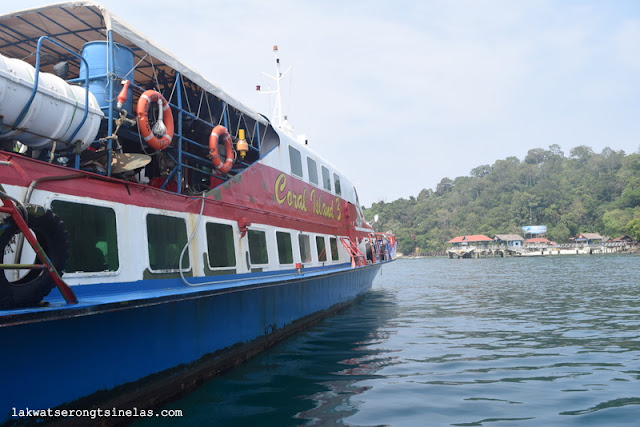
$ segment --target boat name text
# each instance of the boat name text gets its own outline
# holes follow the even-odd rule
[[[303,212],[309,212],[308,202],[311,202],[311,212],[318,215],[331,219],[341,220],[340,199],[337,197],[329,203],[324,202],[321,194],[314,188],[308,193],[306,188],[300,192],[296,192],[287,187],[287,174],[281,173],[275,181],[275,195],[277,203],[281,205],[287,205]]]

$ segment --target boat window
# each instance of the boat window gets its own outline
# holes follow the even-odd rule
[[[308,169],[309,181],[314,184],[317,185],[319,184],[318,179],[317,165],[315,160],[311,158],[307,157],[307,163]]]
[[[322,166],[322,170],[323,186],[326,190],[331,191],[331,184],[330,173],[328,169],[324,166]]]
[[[276,234],[277,246],[278,250],[279,262],[281,264],[293,264],[293,254],[291,238],[291,234],[287,232],[282,232],[278,231]]]
[[[206,231],[208,250],[209,264],[211,268],[222,267],[232,267],[236,266],[235,250],[234,241],[233,229],[231,225],[214,223],[206,223]]]
[[[51,204],[51,208],[62,220],[66,226],[70,243],[69,252],[69,257],[67,261],[65,271],[69,273],[74,272],[85,272],[118,271],[119,265],[115,212],[112,208],[55,200]]]
[[[251,264],[268,264],[268,253],[266,239],[266,234],[264,231],[256,230],[248,230],[248,239],[250,256],[250,260]]]
[[[325,238],[322,236],[316,236],[316,243],[318,256],[318,260],[322,262],[327,261]]]
[[[187,241],[187,236],[186,223],[184,219],[175,217],[153,214],[148,214],[146,219],[147,227],[149,258],[149,265],[152,270],[179,270],[180,266],[180,255]],[[189,252],[188,247],[184,255],[182,263],[183,269],[190,269]]]
[[[340,179],[339,175],[338,175],[334,173],[333,175],[334,179],[334,184],[335,192],[337,195],[341,195],[341,190]]]
[[[303,175],[302,161],[300,152],[296,149],[289,145],[289,154],[291,169],[292,174],[302,177]]]
[[[363,218],[363,214],[361,208],[360,203],[356,189],[353,187],[354,194],[355,198],[355,203],[357,215],[356,216],[356,224],[359,228],[360,227],[362,226]]]
[[[339,259],[338,246],[337,242],[337,238],[331,236],[330,241],[330,245],[332,260],[334,261],[338,261]]]
[[[299,243],[301,259],[301,263],[309,263],[312,261],[310,245],[310,239],[308,235],[300,234],[299,237]]]

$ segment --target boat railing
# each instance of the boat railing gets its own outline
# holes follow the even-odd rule
[[[349,255],[351,259],[351,266],[353,267],[366,265],[366,259],[365,255],[364,255],[353,241],[347,237],[340,237],[340,241]]]
[[[236,129],[230,129],[232,123],[230,116],[228,104],[224,101],[220,100],[222,107],[217,118],[210,110],[208,120],[202,118],[200,105],[195,115],[191,110],[192,106],[187,102],[182,102],[189,98],[184,93],[187,89],[188,84],[180,73],[176,72],[172,87],[171,95],[167,96],[167,101],[177,117],[174,139],[175,143],[172,143],[173,150],[165,150],[166,154],[175,164],[165,176],[160,188],[165,189],[173,179],[178,183],[182,182],[186,169],[202,175],[217,178],[221,182],[226,181],[228,176],[217,171],[212,165],[209,155],[209,146],[196,141],[188,136],[190,129],[185,129],[184,122],[197,123],[209,130],[219,124],[227,128],[232,136],[237,135],[242,124],[240,120],[236,123]],[[259,123],[255,120],[252,126],[246,123],[244,128],[247,132],[247,139],[254,141],[248,145],[249,150],[255,153],[253,157],[260,157],[261,136]],[[232,171],[234,175],[249,167],[250,163],[237,160]],[[146,88],[132,81],[130,86],[139,97]],[[115,111],[105,116],[114,116],[117,110],[112,103],[107,108]],[[104,139],[100,142],[107,142],[108,150],[112,150],[111,142]],[[138,135],[132,132],[129,137],[138,139]],[[182,192],[181,186],[177,184],[177,193]],[[202,100],[206,95],[202,91]],[[108,169],[107,176],[112,172]]]
[[[136,101],[147,89],[152,89],[164,95],[171,108],[175,125],[172,143],[161,154],[168,159],[164,167],[154,168],[154,177],[162,178],[161,185],[156,181],[153,185],[169,190],[170,181],[176,181],[175,192],[200,193],[204,188],[195,188],[205,185],[207,190],[220,184],[246,169],[265,155],[267,151],[277,144],[277,137],[266,120],[262,121],[253,115],[228,104],[226,100],[186,77],[177,69],[155,59],[141,48],[128,44],[134,56],[133,69],[117,69],[114,58],[117,54],[113,32],[107,31],[106,49],[107,63],[95,66],[84,52],[80,53],[77,47],[48,35],[39,37],[36,50],[28,56],[35,56],[35,71],[34,82],[29,100],[22,109],[15,124],[2,123],[17,128],[28,113],[37,93],[43,64],[49,65],[40,58],[48,54],[64,59],[73,69],[73,76],[61,77],[69,84],[82,85],[85,89],[85,101],[82,121],[73,132],[69,141],[65,141],[69,149],[52,148],[45,159],[45,149],[41,154],[41,159],[52,161],[77,169],[86,168],[82,163],[88,163],[73,142],[89,113],[89,93],[97,81],[104,82],[104,95],[98,102],[104,115],[98,134],[90,145],[93,151],[106,151],[103,169],[91,171],[113,177],[112,165],[115,155],[123,151],[155,156],[160,153],[145,146],[136,127]],[[218,171],[213,165],[210,157],[209,136],[213,128],[220,124],[226,128],[233,141],[238,140],[241,128],[248,144],[246,156],[236,156],[235,152],[225,153],[235,158],[231,171],[225,173]],[[127,111],[117,105],[117,94],[120,90],[119,83],[127,79],[130,84],[129,99],[132,111]],[[269,143],[264,148],[263,143],[267,138]],[[74,161],[63,160],[76,157]]]
[[[373,244],[374,253],[373,262],[378,262],[387,261],[395,259],[396,255],[397,244],[394,233],[388,232],[372,232],[369,237]]]

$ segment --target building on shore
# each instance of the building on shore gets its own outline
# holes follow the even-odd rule
[[[523,237],[517,234],[496,234],[493,240],[500,246],[504,246],[507,248],[522,248],[525,241]]]
[[[551,241],[546,238],[539,237],[537,238],[531,238],[526,240],[525,242],[525,246],[529,248],[547,248],[551,247],[555,245],[555,243]]]
[[[598,244],[602,244],[604,240],[604,237],[597,233],[582,233],[575,238],[575,243],[578,244],[584,244],[589,245]]]
[[[485,235],[466,235],[462,236],[458,236],[447,242],[450,246],[448,253],[449,258],[470,258],[475,255],[486,252],[491,250],[492,245],[494,241],[489,237]]]
[[[597,233],[582,233],[570,243],[558,244],[544,237],[535,237],[527,239],[515,234],[496,234],[492,240],[487,235],[472,235],[458,236],[447,242],[450,246],[447,251],[448,258],[471,258],[517,256],[581,255],[585,254],[620,253],[638,252],[638,246],[630,236],[623,236],[614,240],[609,240]]]
[[[612,242],[619,243],[634,244],[634,238],[628,235],[624,235],[622,236],[612,240]]]

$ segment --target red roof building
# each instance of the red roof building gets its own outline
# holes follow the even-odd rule
[[[484,235],[466,235],[464,236],[459,236],[454,238],[446,243],[452,244],[473,243],[490,243],[494,240]]]
[[[596,233],[583,233],[581,234],[575,238],[575,242],[578,243],[594,244],[598,244],[602,243],[604,238],[600,234]]]
[[[527,239],[525,243],[528,244],[542,244],[553,245],[554,243],[549,240],[545,238],[530,238],[532,239]]]

